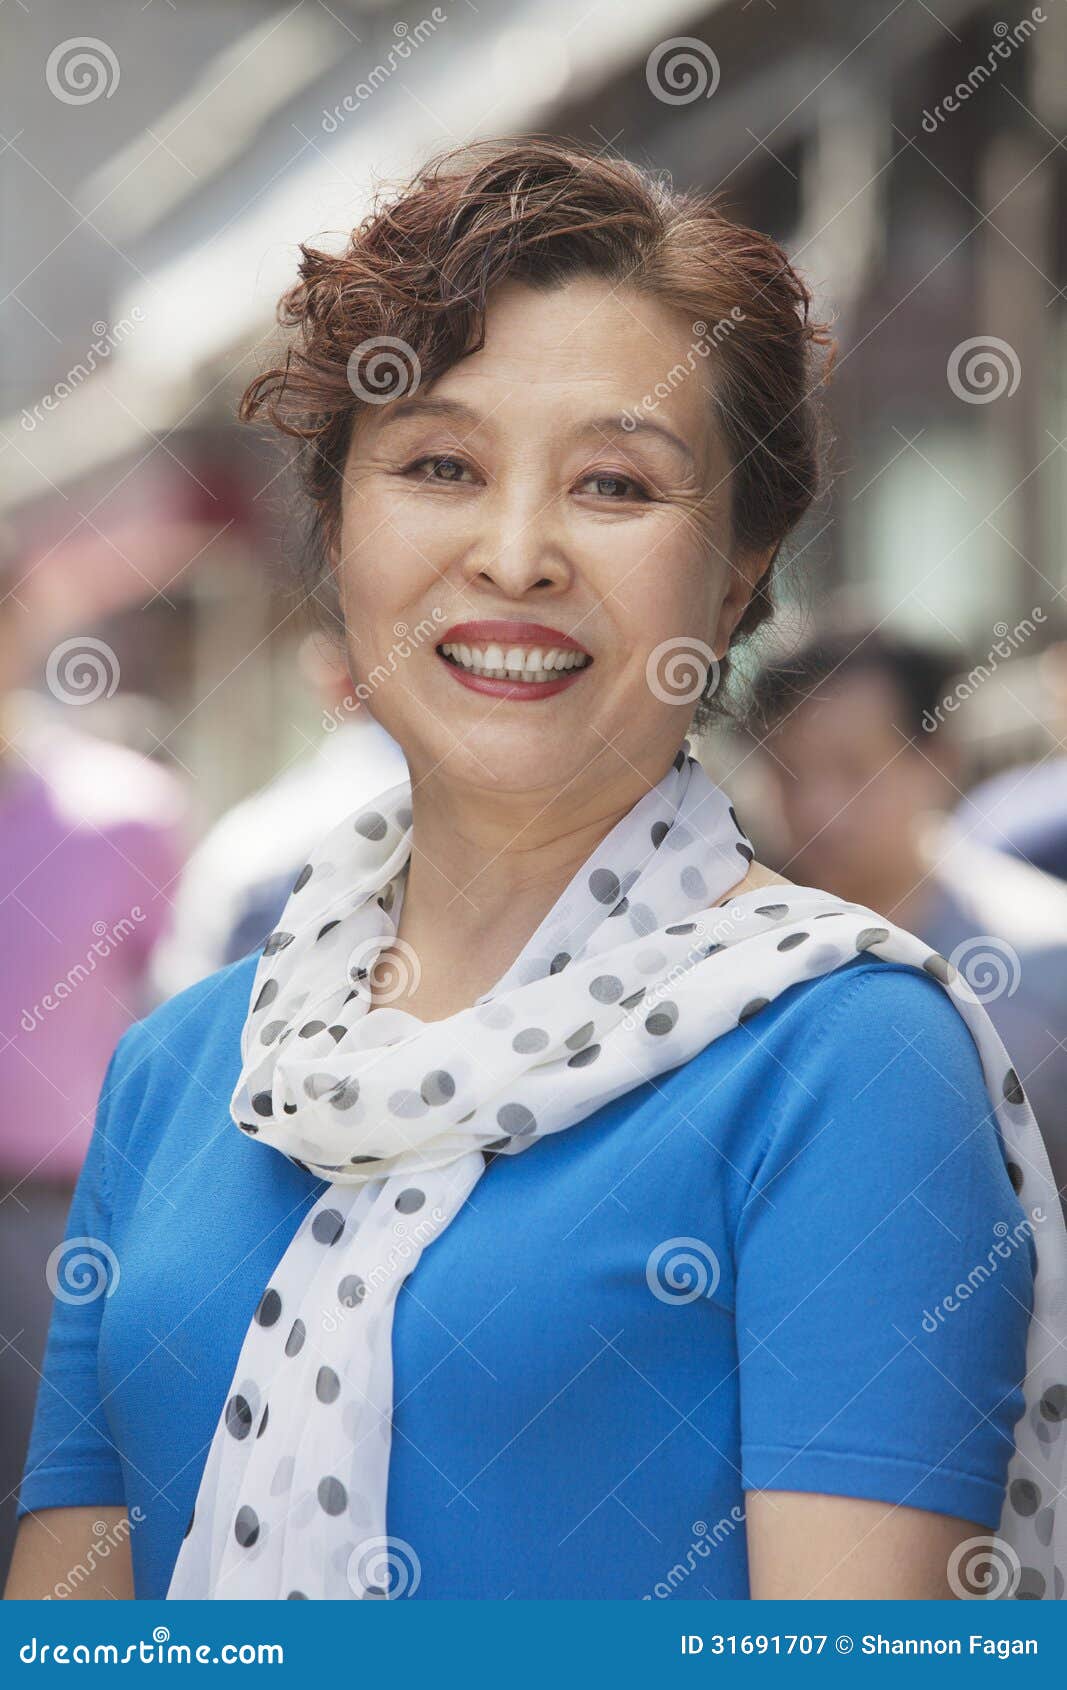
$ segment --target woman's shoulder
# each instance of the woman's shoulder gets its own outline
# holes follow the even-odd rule
[[[236,1072],[240,1064],[240,1038],[247,1011],[259,955],[257,951],[219,969],[172,996],[128,1028],[116,1045],[104,1092],[122,1109],[137,1103],[151,1088],[204,1083],[209,1075]]]

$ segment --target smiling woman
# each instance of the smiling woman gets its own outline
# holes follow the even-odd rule
[[[293,435],[309,523],[299,580],[407,760],[411,778],[355,811],[314,849],[265,948],[167,1002],[117,1046],[68,1227],[71,1241],[100,1240],[122,1265],[114,1297],[57,1303],[20,1504],[24,1520],[8,1595],[46,1595],[84,1553],[90,1512],[138,1507],[129,1572],[137,1596],[270,1598],[952,1596],[995,1569],[999,1595],[1058,1597],[1065,1549],[1052,1503],[1062,1487],[1067,1244],[1044,1149],[1021,1084],[980,1005],[941,956],[876,913],[763,870],[726,795],[710,782],[684,736],[720,709],[732,650],[770,614],[774,562],[822,484],[818,391],[830,345],[804,283],[777,244],[623,161],[549,138],[489,142],[437,160],[367,217],[336,256],[304,247],[300,279],[280,305],[293,342],[246,393],[241,412]],[[1025,1241],[947,1327],[927,1332],[921,1315],[1010,1229]],[[437,643],[396,647],[409,626],[435,628]]]

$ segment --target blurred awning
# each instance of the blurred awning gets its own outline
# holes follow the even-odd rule
[[[296,276],[299,240],[340,247],[368,207],[375,183],[403,178],[429,153],[485,135],[551,129],[554,110],[594,93],[659,42],[698,30],[725,0],[644,0],[632,7],[601,0],[576,8],[565,0],[529,0],[489,29],[457,12],[430,27],[433,9],[404,35],[395,26],[393,48],[406,41],[407,51],[396,74],[374,75],[382,48],[351,56],[351,85],[372,84],[362,110],[321,109],[317,88],[304,124],[293,122],[294,157],[228,221],[184,245],[179,256],[153,269],[114,304],[112,324],[128,325],[95,367],[55,404],[16,414],[3,424],[5,507],[12,511],[62,490],[129,454],[155,452],[169,433],[222,408],[262,339],[272,333],[276,300]],[[195,226],[204,228],[204,206],[196,206]]]

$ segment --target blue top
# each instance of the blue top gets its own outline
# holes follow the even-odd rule
[[[834,973],[802,983],[691,1059],[518,1155],[491,1160],[471,1198],[400,1289],[394,1327],[395,1409],[387,1530],[415,1550],[422,1570],[414,1598],[735,1598],[749,1595],[743,1514],[745,1489],[805,1490],[876,1499],[997,1525],[1021,1396],[1034,1252],[989,1109],[976,1046],[944,989],[920,972],[863,955]],[[233,963],[173,998],[123,1035],[110,1064],[66,1235],[97,1240],[115,1254],[108,1294],[56,1301],[18,1510],[126,1503],[137,1597],[164,1597],[245,1332],[275,1266],[324,1184],[232,1125],[227,1108],[240,1066],[239,1038],[257,958]],[[671,1289],[671,1240],[704,1256],[709,1295],[684,1278]]]

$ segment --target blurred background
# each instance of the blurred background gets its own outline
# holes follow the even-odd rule
[[[47,1258],[62,1229],[111,1049],[128,1022],[263,938],[313,838],[403,772],[402,761],[279,584],[278,563],[295,542],[284,454],[234,419],[238,396],[270,354],[277,297],[295,278],[300,239],[340,247],[379,182],[404,178],[431,151],[481,135],[553,130],[670,173],[679,186],[719,190],[734,215],[776,235],[809,278],[841,344],[828,402],[836,436],[834,484],[780,563],[778,623],[738,665],[733,722],[693,748],[729,787],[762,861],[874,907],[930,939],[988,1002],[1037,1111],[1061,1186],[1067,1179],[1067,650],[1064,619],[1067,405],[1067,4],[1007,8],[969,0],[640,0],[639,4],[451,0],[422,9],[382,0],[8,0],[0,15],[2,226],[0,328],[0,1384],[4,1405],[0,1573],[53,1288]]]

